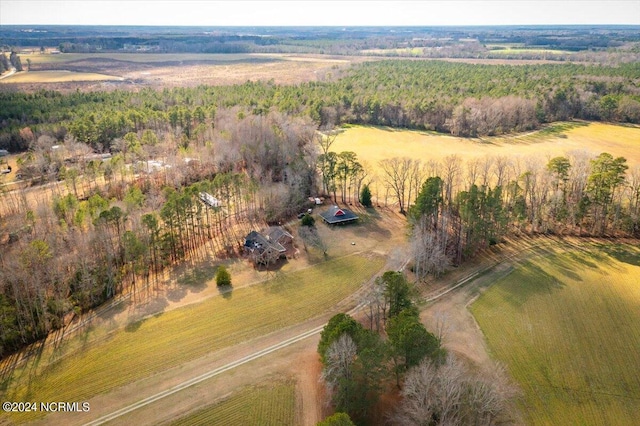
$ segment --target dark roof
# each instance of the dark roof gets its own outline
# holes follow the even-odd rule
[[[265,233],[268,239],[273,242],[280,242],[281,238],[286,237],[292,239],[293,239],[293,236],[281,227],[274,226],[274,227],[267,228],[264,233]]]
[[[358,216],[351,211],[345,208],[341,208],[337,206],[332,206],[326,211],[320,214],[324,221],[330,224],[343,223],[353,221],[358,219]]]
[[[272,248],[281,253],[285,252],[286,250],[281,244],[255,231],[251,231],[245,238],[244,246],[252,251],[257,250],[261,252],[269,248]]]

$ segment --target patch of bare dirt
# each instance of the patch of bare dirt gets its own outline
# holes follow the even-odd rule
[[[328,407],[325,403],[326,394],[324,386],[319,380],[322,369],[322,365],[319,359],[315,345],[313,348],[309,347],[307,351],[300,354],[292,365],[293,369],[292,373],[297,375],[298,384],[297,417],[300,419],[299,424],[306,426],[314,426],[329,414]]]

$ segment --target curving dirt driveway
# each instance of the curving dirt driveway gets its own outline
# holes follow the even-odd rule
[[[16,73],[16,69],[15,68],[11,68],[8,73],[4,74],[5,75],[0,75],[0,80],[4,79],[13,75]]]

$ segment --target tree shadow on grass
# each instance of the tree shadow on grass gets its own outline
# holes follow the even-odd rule
[[[506,294],[505,299],[514,306],[519,307],[523,305],[532,297],[544,294],[550,294],[565,287],[565,283],[545,271],[537,265],[530,262],[526,262],[507,277]]]
[[[290,287],[291,279],[288,274],[281,271],[277,271],[262,287],[266,293],[271,294],[286,294]]]
[[[143,319],[131,322],[126,325],[124,329],[127,332],[136,332],[147,319],[148,318],[143,318]]]
[[[569,251],[568,256],[571,260],[571,261],[575,262],[581,266],[587,267],[591,269],[599,269],[598,264],[591,261],[579,254]],[[589,254],[588,256],[602,263],[602,256],[594,255]]]
[[[192,292],[197,293],[203,291],[206,287],[206,283],[214,278],[219,266],[208,263],[194,268],[185,273],[177,280],[178,284],[187,288]]]
[[[619,261],[620,262],[629,264],[635,266],[640,266],[640,248],[629,246],[631,245],[609,244],[598,244],[597,247],[611,257]]]
[[[184,298],[187,294],[187,288],[182,285],[178,285],[166,291],[167,299],[170,301],[174,302],[178,302]]]
[[[115,316],[123,312],[128,309],[131,304],[131,300],[127,299],[122,299],[120,300],[112,301],[109,306],[102,308],[98,308],[97,317],[103,320],[113,320]]]
[[[233,290],[233,286],[231,285],[226,285],[222,286],[218,286],[218,290],[220,295],[222,295],[223,298],[227,300],[231,300],[232,298]]]

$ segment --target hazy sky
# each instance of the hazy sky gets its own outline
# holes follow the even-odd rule
[[[477,0],[367,1],[321,1],[309,0],[273,1],[139,0],[0,0],[0,25],[17,24],[53,24],[184,25],[223,26],[248,25],[271,26],[294,25],[462,25],[561,24],[627,24],[640,25],[640,0],[582,0],[578,1],[556,0],[513,0],[489,1]]]

